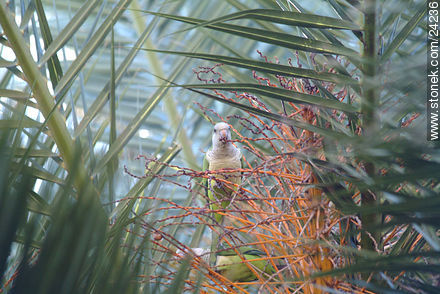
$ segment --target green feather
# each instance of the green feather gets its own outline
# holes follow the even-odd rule
[[[214,179],[209,179],[203,178],[202,184],[205,189],[205,194],[212,203],[210,206],[210,210],[220,210],[221,208],[225,209],[229,204],[233,193],[237,191],[237,187],[228,187],[228,185],[222,182],[218,181],[218,182]],[[226,176],[225,180],[230,181],[237,184],[241,184],[241,177],[238,178],[235,176],[230,175],[229,179]],[[203,171],[209,170],[209,163],[205,155],[203,163]],[[215,220],[220,224],[224,216],[216,212],[214,215]],[[224,176],[218,175],[216,177],[222,177]],[[221,201],[221,203],[218,202]]]
[[[233,248],[227,249],[223,249],[223,244],[222,244],[220,249],[221,249],[218,253],[219,256],[228,256],[237,255],[237,251],[238,252],[243,255],[245,254],[259,256],[264,256],[266,255],[263,251],[256,249],[252,247],[246,246],[242,246],[232,249]]]
[[[254,268],[256,272],[261,273],[264,277],[264,273],[266,276],[274,274],[276,272],[269,260],[255,260],[266,255],[260,250],[249,248],[237,248],[241,255],[241,258],[234,250],[220,251],[217,257],[216,268],[217,272],[224,276],[229,280],[235,282],[237,281],[242,282],[246,282],[258,279],[254,272],[248,267],[250,266]],[[245,253],[241,253],[242,249]],[[234,255],[230,252],[234,252]]]

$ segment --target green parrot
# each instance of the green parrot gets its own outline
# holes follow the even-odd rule
[[[233,282],[248,282],[258,279],[254,272],[249,268],[251,267],[262,276],[268,277],[272,275],[276,272],[269,260],[253,260],[263,258],[267,255],[260,250],[249,247],[241,247],[234,249],[221,250],[216,253],[215,270],[224,277]],[[206,262],[208,262],[208,258],[209,250],[202,248],[191,248],[192,253],[200,257]],[[176,254],[183,258],[186,253],[181,250],[177,250]],[[241,256],[236,253],[239,252]]]
[[[239,149],[234,146],[231,142],[231,133],[230,126],[223,122],[219,122],[214,127],[212,137],[212,147],[208,151],[205,156],[203,164],[203,171],[207,170],[214,171],[222,169],[240,169],[242,166],[242,155]],[[219,210],[220,207],[225,208],[228,206],[233,195],[237,191],[238,187],[218,181],[218,179],[222,179],[236,185],[241,185],[241,173],[237,172],[237,173],[214,174],[211,179],[204,179],[205,192],[210,202],[213,202],[210,206],[210,210]],[[213,229],[212,233],[211,246],[211,253],[210,264],[214,266],[215,258],[215,250],[216,252],[219,236]],[[213,217],[218,224],[222,224],[223,216],[216,212]]]
[[[231,133],[230,126],[223,122],[219,122],[214,127],[212,137],[212,148],[206,153],[203,164],[203,171],[207,170],[214,171],[222,169],[240,169],[242,166],[242,155],[239,149],[234,146],[231,142]],[[233,195],[237,190],[237,186],[228,185],[222,182],[214,180],[214,178],[225,180],[234,184],[241,185],[241,173],[228,173],[223,175],[219,174],[214,174],[211,180],[205,180],[205,187],[207,195],[210,201],[214,202],[209,209],[216,210],[220,209],[219,200],[221,200],[221,207],[224,208],[228,206]],[[214,215],[216,222],[221,223],[223,215],[217,213]]]
[[[273,275],[276,271],[268,259],[260,260],[253,260],[263,258],[267,255],[259,250],[247,247],[243,247],[235,249],[240,252],[241,258],[233,249],[217,252],[216,269],[217,272],[232,282],[248,282],[258,279],[254,272],[248,266],[252,266],[260,275],[267,276]],[[243,259],[249,262],[243,261]]]

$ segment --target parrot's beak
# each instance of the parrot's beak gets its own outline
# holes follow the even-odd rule
[[[227,130],[220,130],[219,134],[220,136],[220,138],[219,139],[225,143],[226,143],[226,141],[228,138]]]

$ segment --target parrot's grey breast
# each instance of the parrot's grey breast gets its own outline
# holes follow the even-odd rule
[[[206,159],[208,160],[209,164],[209,170],[213,170],[224,169],[228,168],[231,169],[241,169],[241,159],[242,155],[239,149],[232,146],[234,148],[229,148],[226,150],[209,150],[206,155]]]

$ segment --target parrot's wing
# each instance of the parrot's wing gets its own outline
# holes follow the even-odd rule
[[[267,254],[262,251],[257,249],[251,248],[244,248],[242,254],[247,255],[248,255],[265,256]]]
[[[251,247],[245,246],[243,247],[239,247],[235,249],[242,255],[248,255],[263,256],[267,255],[262,251]],[[218,253],[219,256],[230,256],[237,255],[236,251],[234,249],[230,249],[226,250],[221,249]]]
[[[241,166],[241,168],[244,169],[244,160],[242,155],[240,158]],[[243,181],[243,174],[245,173],[241,172],[241,181]]]
[[[205,177],[203,177],[201,183],[205,190],[205,195],[208,196],[208,179]],[[209,163],[207,159],[206,154],[203,160],[203,166],[202,171],[204,171],[208,170],[209,166]]]

